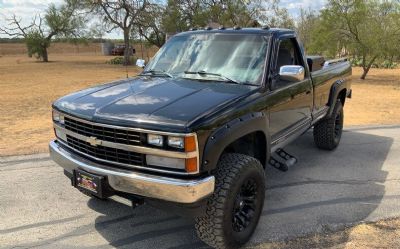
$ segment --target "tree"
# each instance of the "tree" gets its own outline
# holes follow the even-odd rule
[[[313,32],[310,47],[314,51],[319,51],[332,56],[346,52],[361,60],[361,64],[363,68],[363,73],[360,78],[365,79],[372,65],[378,60],[383,59],[396,51],[400,40],[400,3],[395,1],[357,0],[330,0],[324,10],[322,10],[319,23]]]
[[[125,48],[124,55],[124,65],[129,65],[131,62],[129,58],[130,56],[130,36],[133,28],[139,21],[140,16],[150,4],[148,0],[86,0],[84,6],[92,12],[102,17],[105,24],[109,27],[109,31],[116,29],[119,29],[123,32]]]
[[[165,9],[164,13],[165,13],[162,20],[162,25],[166,33],[172,33],[181,32],[187,30],[188,26],[191,25],[186,22],[186,17],[184,12],[180,3],[180,1],[172,0],[168,0]]]
[[[150,3],[146,9],[140,14],[139,19],[136,26],[132,31],[137,34],[132,34],[133,38],[138,34],[146,39],[149,44],[154,45],[160,48],[165,42],[166,33],[163,29],[162,20],[166,11],[163,5],[160,4]]]
[[[166,33],[174,33],[186,31],[190,28],[200,27],[204,27],[207,25],[206,8],[204,4],[204,0],[196,0],[192,1],[188,0],[168,0],[166,5],[164,17],[162,21],[164,29]]]
[[[208,5],[208,21],[217,23],[221,24],[226,27],[233,26],[245,27],[249,27],[260,26],[259,20],[264,18],[263,14],[265,10],[264,5],[264,1],[258,0],[249,1],[243,0],[222,0],[220,1],[206,1],[206,5]]]
[[[167,33],[172,33],[181,32],[189,29],[190,28],[201,28],[206,26],[211,23],[215,23],[227,27],[231,27],[235,26],[246,27],[259,25],[258,19],[261,19],[264,9],[264,4],[262,0],[246,1],[248,0],[196,0],[192,1],[186,0],[168,0],[163,21],[163,27]]]
[[[271,27],[285,28],[290,29],[294,29],[295,27],[294,21],[292,17],[290,16],[288,11],[286,8],[282,8],[279,6],[280,2],[279,0],[273,0],[269,2],[266,2],[265,12],[261,21],[262,22]]]
[[[53,4],[50,4],[43,18],[40,14],[34,17],[30,25],[26,26],[22,25],[21,18],[18,18],[15,14],[10,18],[7,19],[8,23],[7,27],[0,27],[0,33],[15,37],[23,37],[27,47],[29,56],[34,56],[40,59],[44,62],[48,62],[48,50],[54,38],[78,38],[83,36],[81,30],[84,26],[84,20],[77,12],[78,6],[76,1],[72,0],[68,0],[67,2],[59,7],[57,7]]]
[[[300,15],[297,21],[297,23],[295,29],[297,33],[298,37],[308,54],[309,52],[316,53],[311,46],[314,38],[313,35],[318,27],[320,20],[320,16],[318,12],[314,11],[311,9],[306,10],[304,9],[300,9]]]

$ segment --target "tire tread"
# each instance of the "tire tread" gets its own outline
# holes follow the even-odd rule
[[[332,115],[328,118],[326,118],[322,120],[318,123],[314,125],[313,133],[314,141],[317,147],[321,149],[328,150],[332,150],[336,148],[338,144],[335,140],[335,134],[334,136],[335,130],[335,120],[336,114],[338,111],[342,111],[343,107],[341,102],[342,101],[338,100],[335,105]]]
[[[255,167],[265,179],[264,169],[258,160],[252,157],[242,154],[230,153],[222,156],[215,173],[216,181],[214,194],[209,199],[205,216],[196,218],[195,227],[199,238],[212,247],[220,249],[231,248],[237,247],[235,245],[231,245],[225,236],[223,227],[224,209],[227,197],[229,199],[230,188],[236,181],[242,171],[249,167]]]

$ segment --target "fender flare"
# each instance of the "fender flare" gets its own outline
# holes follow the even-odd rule
[[[327,106],[329,106],[329,110],[328,111],[327,116],[330,117],[332,113],[337,99],[340,92],[344,89],[346,89],[346,94],[347,92],[347,82],[343,79],[339,79],[341,80],[338,80],[332,85],[330,90],[329,97],[328,101]]]
[[[268,162],[270,154],[270,136],[268,130],[268,118],[266,114],[262,112],[253,112],[232,120],[220,127],[210,134],[207,140],[203,154],[202,161],[203,169],[206,171],[210,171],[216,168],[218,163],[219,159],[226,147],[238,139],[248,134],[255,132],[260,131],[264,134],[266,143],[266,162]]]

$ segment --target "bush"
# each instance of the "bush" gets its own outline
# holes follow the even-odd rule
[[[397,67],[398,65],[398,64],[392,61],[387,60],[383,61],[380,65],[380,68],[393,69]]]
[[[28,56],[30,57],[34,56],[35,57],[46,62],[48,61],[47,49],[50,45],[50,40],[45,37],[37,30],[34,30],[27,33],[25,38],[26,46],[27,44]]]
[[[118,57],[116,57],[106,62],[107,64],[118,65],[123,65],[124,59],[124,57],[120,56]],[[130,56],[130,61],[132,65],[135,65],[136,61],[136,59],[133,55],[131,58]]]
[[[383,60],[385,61],[377,62],[373,63],[372,68],[380,68],[389,69],[393,69],[397,68],[398,64],[395,62],[388,60]],[[352,60],[351,58],[351,62],[353,66],[362,67],[362,59],[357,58],[353,58]]]
[[[354,58],[350,60],[352,64],[352,66],[362,67],[362,59]]]
[[[122,57],[116,57],[106,62],[108,64],[118,65],[119,64],[123,64],[123,62],[124,58]]]

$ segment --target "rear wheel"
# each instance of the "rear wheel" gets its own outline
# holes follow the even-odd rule
[[[337,100],[332,115],[328,118],[324,119],[315,125],[313,130],[314,140],[317,147],[323,149],[327,150],[331,150],[335,149],[338,145],[340,141],[342,134],[344,117],[343,110],[343,106],[340,100]]]
[[[215,248],[236,248],[248,241],[256,228],[263,206],[265,191],[265,175],[263,167],[258,160],[252,157],[240,154],[224,154],[219,163],[216,174],[216,187],[214,193],[209,199],[205,215],[196,219],[196,228],[198,236],[209,245]]]

